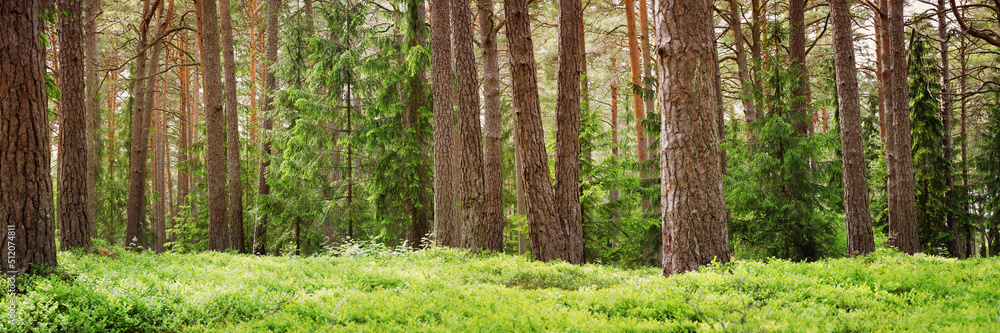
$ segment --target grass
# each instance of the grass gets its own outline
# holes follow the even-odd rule
[[[24,292],[16,298],[16,318],[11,322],[0,314],[0,332],[328,332],[497,332],[732,331],[849,332],[904,331],[961,332],[1000,332],[1000,259],[955,260],[921,255],[910,256],[883,249],[867,257],[823,260],[811,263],[738,261],[664,279],[656,269],[627,270],[606,266],[532,262],[523,257],[503,255],[476,255],[450,248],[408,252],[353,247],[339,252],[340,256],[292,257],[263,257],[217,253],[183,254],[134,254],[116,248],[103,254],[59,253],[60,273],[21,281]]]

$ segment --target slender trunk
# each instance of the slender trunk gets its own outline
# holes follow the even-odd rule
[[[95,178],[100,172],[95,148],[97,144],[98,137],[96,135],[99,118],[98,110],[101,102],[99,94],[100,86],[98,82],[100,73],[98,66],[97,27],[96,22],[102,6],[102,0],[86,0],[84,4],[84,35],[86,47],[85,55],[86,81],[86,106],[87,128],[86,138],[88,165],[86,177],[88,183],[86,201],[87,215],[96,219],[97,213],[96,208],[98,197]],[[96,220],[92,220],[89,226],[89,235],[96,236]],[[106,114],[111,115],[113,111],[109,109]]]
[[[177,194],[177,200],[178,209],[183,206],[187,205],[187,197],[189,193],[189,179],[190,175],[188,163],[188,149],[190,138],[189,122],[190,118],[189,85],[189,71],[187,66],[180,68],[179,76],[179,83],[180,91],[179,95],[180,103],[180,112],[181,116],[178,119],[178,159],[176,168],[178,173]],[[187,38],[180,38],[180,48],[187,51]]]
[[[14,244],[15,257],[8,257],[9,251],[2,251],[2,261],[10,264],[4,271],[22,273],[33,273],[36,268],[32,265],[56,266],[55,228],[53,221],[53,196],[50,172],[51,152],[46,96],[44,87],[45,57],[38,35],[44,28],[38,13],[41,1],[34,0],[0,2],[0,35],[4,46],[0,48],[0,98],[0,129],[0,140],[4,146],[0,151],[0,210],[0,222],[7,227],[5,234],[13,233],[13,237],[6,239]]]
[[[618,87],[613,82],[610,87],[611,93],[611,118],[612,140],[612,153],[617,160],[619,156],[619,150],[618,146],[619,142],[618,133]],[[614,186],[611,191],[609,201],[612,202],[617,202],[619,199],[619,190]],[[612,222],[617,222],[620,216],[620,209],[615,209],[612,213]],[[615,59],[612,57],[612,68],[615,68]]]
[[[634,0],[625,0],[626,19],[630,66],[631,70],[631,83],[636,131],[637,153],[637,160],[640,164],[646,160],[646,153],[647,145],[642,122],[645,117],[643,108],[644,104],[641,95],[642,86],[640,75],[640,53],[636,34],[635,9]],[[648,206],[648,203],[642,206]]]
[[[497,37],[498,33],[498,28],[495,23],[494,6],[493,0],[478,0],[483,73],[483,88],[485,119],[484,131],[485,135],[484,150],[484,184],[485,188],[484,225],[488,234],[486,247],[498,251],[503,251],[503,229],[504,223],[503,214],[502,189],[503,185],[502,174],[502,121]]]
[[[763,27],[766,23],[765,9],[759,0],[751,0],[752,14],[751,35],[752,43],[750,46],[750,50],[753,62],[751,75],[754,91],[761,93],[763,92],[761,83],[760,74],[762,70],[763,59],[762,46],[762,33]],[[758,119],[763,116],[763,106],[756,101],[754,101],[756,113],[753,119]]]
[[[559,0],[559,18],[558,89],[556,122],[555,193],[555,203],[562,227],[566,229],[567,239],[567,252],[565,256],[570,263],[581,264],[584,258],[583,245],[579,171],[580,165],[580,59],[580,44],[579,34],[582,6],[580,0]],[[644,9],[645,0],[640,0]]]
[[[160,1],[155,0],[154,6],[150,6],[149,0],[144,1],[143,19],[139,26],[140,35],[137,47],[136,70],[133,76],[133,107],[130,157],[129,170],[129,191],[126,206],[126,245],[131,248],[142,244],[141,228],[144,223],[144,218],[147,164],[147,154],[149,133],[150,111],[146,106],[145,101],[149,87],[144,76],[148,76],[147,65],[146,47],[149,22]],[[157,66],[155,60],[151,66],[154,74]]]
[[[415,173],[419,176],[416,183],[408,186],[415,191],[414,200],[407,203],[410,213],[411,223],[407,237],[408,243],[415,249],[424,247],[424,238],[429,231],[428,210],[430,205],[429,194],[430,187],[427,178],[423,176],[431,172],[428,168],[428,162],[424,155],[427,150],[426,140],[422,136],[416,137],[418,126],[424,126],[420,116],[420,109],[428,105],[425,89],[426,85],[426,72],[424,68],[420,68],[412,77],[408,78],[409,90],[405,93],[407,109],[403,120],[405,128],[414,128],[405,135],[413,136],[408,141],[417,143],[417,151],[421,152],[420,160],[415,165]],[[427,38],[426,26],[426,11],[423,1],[411,1],[407,2],[407,13],[408,25],[414,28],[415,37],[409,42],[421,47],[425,46]]]
[[[235,76],[235,67],[233,33],[230,14],[230,0],[221,0],[219,9],[222,37],[222,46],[225,76],[225,115],[228,188],[228,214],[227,219],[230,231],[230,246],[239,253],[246,253],[243,223],[243,213],[242,188],[239,141],[240,137],[238,129],[237,98],[237,82]]]
[[[506,32],[509,48],[509,62],[511,67],[512,87],[517,137],[517,153],[521,155],[522,167],[522,181],[524,188],[529,226],[532,256],[537,260],[546,261],[558,258],[569,259],[564,257],[566,253],[565,230],[560,227],[558,216],[554,206],[552,188],[545,145],[537,83],[537,73],[533,50],[527,0],[504,0],[504,7],[507,20]]]
[[[84,57],[82,41],[82,8],[80,0],[58,0],[59,29],[60,88],[62,95],[60,106],[58,178],[59,186],[57,201],[57,214],[60,227],[60,248],[64,250],[72,248],[85,248],[89,247],[94,216],[89,206],[88,195],[93,184],[91,180],[93,174],[89,163],[92,159],[90,152],[93,140],[88,134],[88,120],[86,108]]]
[[[722,190],[721,147],[717,125],[718,121],[717,79],[712,66],[715,50],[711,3],[707,0],[698,1],[658,2],[657,39],[657,65],[661,76],[657,93],[662,110],[661,115],[660,156],[663,241],[663,272],[665,276],[692,270],[713,261],[728,262],[730,250],[726,237],[717,237],[726,231],[725,206]]]
[[[840,114],[840,130],[843,160],[844,199],[847,241],[847,251],[849,255],[870,253],[875,249],[865,173],[864,146],[861,131],[861,116],[855,65],[853,34],[848,0],[831,0],[831,19],[833,24],[837,95]]]
[[[518,151],[520,147],[515,147],[515,181],[516,203],[516,210],[518,215],[527,216],[526,203],[526,199],[524,191],[523,176],[523,163],[521,159],[521,155]],[[518,243],[519,255],[524,255],[529,249],[529,241],[525,232],[519,231],[518,234]],[[513,133],[515,145],[519,141],[516,129]],[[525,226],[525,222],[521,222],[520,227],[522,231]]]
[[[753,86],[750,78],[743,36],[740,10],[736,0],[729,0],[730,12],[729,11],[730,18],[729,22],[733,33],[739,77],[741,85],[741,100],[745,115],[746,122],[749,123],[756,121],[757,112],[755,108],[752,93]],[[755,138],[755,135],[751,134],[751,138]]]
[[[914,191],[913,158],[911,151],[910,121],[907,94],[907,63],[904,42],[904,0],[888,0],[887,13],[887,33],[883,36],[886,46],[884,73],[887,78],[887,108],[889,115],[886,135],[887,139],[888,193],[889,233],[892,240],[891,244],[901,251],[910,254],[921,252],[921,245],[919,240]]]
[[[270,131],[273,126],[273,119],[270,115],[275,106],[273,96],[276,92],[277,87],[275,79],[275,65],[277,61],[278,25],[278,15],[281,5],[279,0],[268,0],[268,12],[265,70],[264,85],[265,91],[263,107],[263,123],[262,127],[264,131]],[[262,138],[260,149],[261,158],[258,164],[257,195],[261,196],[270,194],[270,187],[267,182],[265,174],[268,167],[271,150],[271,143],[267,140]],[[262,216],[255,227],[254,234],[254,253],[258,255],[267,255],[266,239],[268,220]]]
[[[152,202],[153,220],[153,231],[155,236],[154,249],[158,254],[164,252],[164,243],[166,239],[165,227],[166,212],[165,199],[166,197],[164,180],[165,176],[165,151],[164,142],[166,138],[164,122],[165,115],[160,111],[155,111],[152,125],[155,130],[153,137],[153,157],[152,184],[154,195],[156,201]],[[161,94],[156,98],[155,109],[163,109],[164,101],[164,96]]]
[[[806,134],[810,134],[810,117],[809,106],[807,96],[809,94],[808,71],[806,64],[805,41],[805,25],[804,18],[805,4],[806,0],[789,0],[789,54],[791,61],[791,68],[794,82],[792,92],[793,96],[792,105],[793,123],[799,133]]]
[[[953,160],[952,125],[952,96],[949,60],[949,38],[947,28],[947,18],[946,14],[947,6],[947,0],[938,0],[938,31],[941,74],[940,78],[941,82],[940,103],[942,123],[944,131],[943,153],[947,167],[945,175],[949,198],[954,198],[954,175],[951,168]],[[965,248],[965,241],[960,231],[958,221],[946,209],[945,222],[950,226],[954,240],[952,244],[952,255],[961,260],[966,257]]]
[[[451,33],[451,17],[449,0],[432,0],[430,14],[431,21],[432,71],[434,141],[434,231],[436,243],[443,246],[457,247],[461,245],[461,226],[458,221],[457,207],[455,207],[455,182],[453,148],[453,119]]]
[[[885,127],[888,120],[885,113],[887,103],[886,100],[886,77],[884,76],[885,40],[884,38],[886,17],[883,14],[876,11],[874,14],[874,24],[876,47],[875,53],[876,55],[876,77],[878,85],[877,90],[879,122],[879,133],[883,142],[886,142],[886,138]],[[879,8],[885,8],[885,2],[882,0]]]

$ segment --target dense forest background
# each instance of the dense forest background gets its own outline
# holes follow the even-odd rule
[[[18,229],[18,237],[41,249],[46,238],[63,248],[92,246],[92,241],[160,252],[232,251],[265,255],[312,255],[353,242],[373,242],[422,248],[431,244],[629,267],[663,265],[672,196],[660,197],[676,186],[671,171],[704,168],[703,164],[677,165],[673,143],[676,117],[669,76],[662,69],[676,56],[665,46],[669,21],[663,4],[630,0],[491,1],[245,0],[117,0],[5,1],[3,16],[37,4],[38,50],[44,61],[45,140],[37,152],[51,155],[43,175],[50,178],[47,206],[52,220]],[[700,109],[719,125],[697,138],[721,154],[714,179],[725,206],[703,197],[691,203],[724,212],[722,230],[703,239],[723,240],[720,259],[773,257],[807,261],[867,253],[883,242],[906,251],[962,258],[1000,254],[1000,87],[997,70],[999,9],[984,0],[901,1],[709,0],[711,64],[696,63],[714,82],[717,109]],[[33,38],[31,32],[0,29],[5,47]],[[19,195],[14,184],[1,182],[6,201]],[[15,82],[15,67],[0,67],[2,81]],[[0,155],[0,169],[14,168],[13,155]],[[55,263],[55,257],[27,254],[28,261]],[[4,107],[5,124],[18,116]]]

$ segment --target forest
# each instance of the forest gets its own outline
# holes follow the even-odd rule
[[[7,283],[0,332],[27,332],[606,331],[912,331],[1000,332],[1000,65],[1000,2],[983,0],[424,0],[0,0],[0,223],[6,224],[3,255]]]

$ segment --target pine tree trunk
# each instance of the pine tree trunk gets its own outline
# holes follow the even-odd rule
[[[943,153],[947,167],[945,175],[948,191],[948,198],[954,198],[954,175],[951,168],[953,160],[952,125],[952,96],[949,60],[949,38],[947,28],[947,0],[938,0],[938,31],[941,74],[940,78],[941,82],[940,102],[942,123],[944,132]],[[946,211],[945,219],[952,231],[953,241],[951,245],[952,256],[961,259],[966,258],[965,247],[965,241],[960,231],[958,220]]]
[[[453,45],[455,53],[455,77],[457,101],[457,119],[459,150],[459,201],[460,205],[459,209],[463,226],[462,247],[474,250],[486,249],[487,233],[488,228],[485,224],[483,207],[484,201],[482,130],[480,124],[479,108],[478,81],[476,74],[476,63],[473,51],[473,39],[471,19],[471,12],[468,1],[452,0]]]
[[[792,94],[793,98],[791,107],[793,116],[793,123],[798,132],[804,134],[809,134],[811,127],[809,105],[807,97],[809,93],[808,70],[806,66],[805,37],[805,25],[804,18],[805,4],[806,0],[789,0],[789,24],[790,28],[789,37],[789,56],[791,60],[791,68],[794,81]]]
[[[58,4],[59,27],[60,88],[62,95],[60,106],[59,145],[59,166],[58,171],[59,191],[57,201],[57,214],[60,227],[60,248],[64,250],[72,248],[85,248],[89,247],[94,216],[88,206],[89,189],[93,184],[89,180],[93,172],[88,172],[91,159],[87,142],[93,143],[92,138],[87,136],[88,120],[85,104],[84,57],[82,41],[82,8],[80,0],[60,0]]]
[[[580,181],[579,177],[580,161],[580,49],[579,31],[581,24],[581,17],[582,6],[580,0],[560,0],[559,5],[558,66],[558,88],[556,121],[555,198],[556,209],[560,219],[562,227],[566,229],[568,262],[578,264],[584,261],[584,248],[582,230],[582,219],[580,201]]]
[[[222,81],[219,54],[219,30],[218,13],[215,0],[200,0],[202,19],[202,61],[206,118],[205,122],[207,139],[205,161],[208,192],[209,224],[209,249],[215,251],[222,251],[229,248],[227,213],[226,176],[227,172],[225,168],[226,149],[225,145],[224,113],[222,103]]]
[[[842,146],[845,214],[847,241],[847,251],[849,255],[870,253],[875,250],[871,217],[869,207],[867,181],[865,175],[864,146],[861,130],[861,116],[855,65],[853,38],[850,11],[848,0],[832,0],[830,6],[834,37],[834,57],[836,72],[838,105],[840,112],[840,131]]]
[[[178,174],[177,191],[177,205],[179,210],[183,206],[187,205],[187,197],[189,193],[189,180],[190,174],[188,164],[188,149],[190,138],[190,107],[189,96],[190,86],[189,77],[190,73],[187,66],[180,68],[179,77],[179,83],[180,91],[179,95],[181,116],[178,119],[178,138],[177,143],[178,159],[176,169]],[[180,49],[187,50],[186,35],[180,39]]]
[[[453,120],[451,33],[451,15],[449,0],[432,0],[430,14],[431,22],[432,66],[434,141],[434,231],[436,243],[443,246],[461,247],[461,226],[455,204],[456,197],[455,192],[456,182],[454,170],[453,141]]]
[[[884,50],[885,44],[883,36],[885,31],[885,17],[882,13],[874,12],[874,25],[876,48],[875,52],[876,56],[876,79],[878,84],[877,89],[879,125],[879,134],[883,142],[886,142],[885,131],[885,127],[887,120],[885,115],[886,105],[886,80],[883,69],[885,52]],[[881,7],[884,8],[884,0]]]
[[[887,139],[888,191],[889,232],[892,239],[891,244],[901,251],[910,254],[921,252],[921,245],[919,240],[914,191],[913,158],[911,151],[911,137],[907,90],[907,62],[904,44],[904,0],[888,0],[887,13],[887,33],[883,36],[886,47],[884,74],[887,78],[886,84],[889,119],[886,135]]]
[[[484,168],[484,223],[486,234],[486,241],[485,248],[495,251],[502,252],[504,248],[503,235],[504,221],[503,217],[502,172],[502,121],[497,37],[499,28],[495,25],[494,5],[493,0],[478,0],[483,73],[483,89],[485,117]]]
[[[8,229],[3,233],[8,236],[12,231],[14,236],[6,238],[7,242],[14,242],[14,258],[8,257],[9,251],[1,251],[4,264],[13,259],[14,270],[20,273],[32,273],[36,268],[32,265],[56,266],[55,227],[52,219],[53,204],[52,181],[50,175],[50,140],[44,83],[44,53],[38,36],[44,28],[38,12],[40,1],[34,0],[0,2],[0,53],[0,102],[0,137],[3,146],[0,150],[0,213],[0,222]]]
[[[221,0],[219,10],[222,35],[222,46],[225,76],[225,108],[227,148],[228,202],[228,214],[227,219],[230,231],[230,243],[233,249],[240,253],[246,253],[243,223],[243,207],[242,194],[243,190],[241,177],[239,132],[238,128],[237,99],[237,82],[235,76],[234,46],[230,10],[230,0]]]
[[[751,123],[756,122],[757,114],[752,96],[753,85],[750,78],[742,30],[741,14],[736,0],[729,0],[730,12],[730,21],[729,21],[734,38],[735,50],[739,76],[741,87],[740,98],[744,110],[746,122]],[[751,138],[757,137],[751,133]]]
[[[515,130],[517,134],[517,154],[521,155],[522,169],[522,182],[524,187],[527,215],[530,231],[531,253],[536,260],[547,261],[559,258],[569,261],[567,257],[565,228],[561,228],[554,205],[553,194],[547,158],[538,94],[537,73],[533,50],[527,0],[504,0],[504,7],[507,20],[506,34],[508,42],[512,81],[513,105],[515,112]]]
[[[404,127],[415,129],[406,133],[412,137],[408,141],[416,143],[416,151],[421,152],[420,161],[415,164],[415,172],[419,177],[416,186],[412,186],[415,190],[415,201],[409,201],[407,205],[410,211],[411,223],[407,237],[408,243],[415,249],[422,248],[424,239],[429,230],[428,211],[430,204],[429,193],[430,187],[425,176],[432,171],[427,169],[428,162],[424,154],[427,150],[426,141],[423,136],[414,136],[420,132],[416,129],[423,125],[420,115],[421,108],[428,106],[425,89],[426,85],[426,71],[422,68],[412,77],[408,78],[409,90],[405,92],[407,109],[404,115]],[[407,4],[407,10],[406,15],[409,21],[408,25],[415,28],[413,40],[416,46],[425,46],[427,38],[426,26],[426,11],[423,1],[416,1],[410,0]]]
[[[762,32],[763,28],[766,24],[766,10],[760,2],[760,0],[751,0],[751,11],[752,16],[751,33],[752,44],[750,46],[750,50],[753,61],[751,77],[753,81],[753,87],[756,92],[763,92],[760,75],[764,61],[762,50]],[[755,107],[756,113],[754,119],[758,119],[762,117],[764,112],[764,106],[755,103]]]
[[[631,84],[635,117],[637,153],[637,161],[641,164],[642,161],[646,160],[646,151],[647,145],[642,122],[645,117],[643,108],[644,104],[640,93],[642,85],[640,75],[640,53],[636,34],[635,9],[634,0],[625,0],[627,33],[629,52],[629,56],[631,72]],[[647,207],[649,203],[644,203],[643,208]]]
[[[133,75],[133,86],[132,91],[135,97],[132,104],[133,108],[129,172],[129,190],[126,205],[126,246],[132,248],[142,244],[142,237],[141,233],[145,215],[145,200],[149,127],[151,113],[145,102],[147,91],[151,90],[146,83],[153,78],[144,79],[148,76],[146,51],[149,22],[156,8],[150,8],[149,0],[144,1],[143,20],[140,24],[139,42],[137,46],[136,71]],[[156,73],[156,62],[152,61],[152,72]],[[159,0],[155,2],[159,5]]]
[[[96,21],[101,11],[102,0],[86,0],[84,6],[84,28],[86,49],[85,53],[86,83],[86,102],[87,131],[86,135],[88,160],[87,179],[88,183],[87,187],[86,206],[88,216],[94,218],[89,226],[91,238],[96,236],[96,220],[98,195],[96,189],[96,177],[100,169],[96,154],[97,137],[95,133],[99,122],[98,108],[100,108],[99,85],[100,72],[98,66],[97,28]],[[106,114],[110,115],[115,111],[109,109]]]
[[[164,143],[166,139],[164,120],[164,114],[160,111],[154,111],[153,124],[155,131],[153,137],[153,167],[151,180],[154,194],[156,201],[152,202],[153,220],[153,231],[155,236],[154,249],[158,254],[164,252],[166,214],[165,205],[166,194],[165,189],[165,147]],[[157,109],[163,109],[164,98],[161,94],[155,104]]]
[[[663,272],[665,276],[693,270],[712,261],[728,262],[730,250],[727,239],[718,236],[726,231],[726,213],[722,190],[721,145],[718,134],[716,80],[713,68],[714,56],[712,22],[712,6],[709,0],[658,2],[657,39],[657,64],[661,76],[657,93],[662,110],[661,117],[662,122],[660,148],[661,192],[663,231]]]
[[[264,131],[270,131],[273,126],[273,119],[270,115],[274,107],[273,95],[276,91],[275,66],[277,59],[278,27],[278,15],[281,5],[280,0],[268,0],[268,7],[267,35],[265,55],[266,59],[264,83],[265,91],[263,107],[263,123],[262,127]],[[267,140],[262,138],[260,149],[261,158],[258,167],[257,192],[258,196],[270,194],[270,187],[266,180],[265,174],[269,164],[269,156],[271,152],[271,143]],[[267,254],[266,240],[268,219],[262,215],[254,229],[254,254],[263,255]]]

